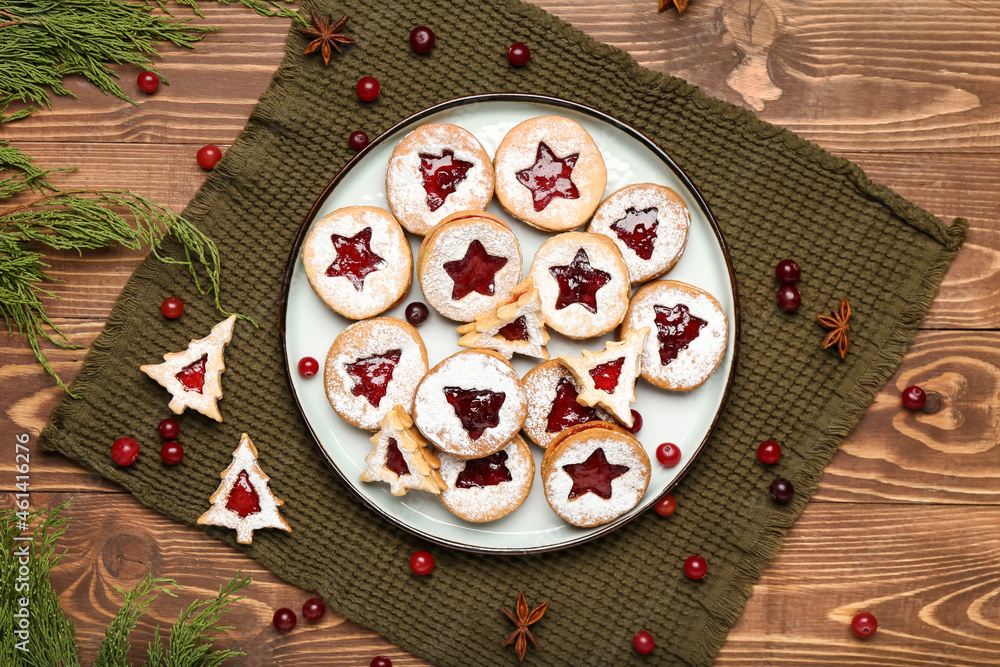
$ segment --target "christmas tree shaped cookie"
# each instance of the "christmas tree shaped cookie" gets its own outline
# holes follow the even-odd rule
[[[176,414],[180,414],[189,407],[221,423],[222,417],[218,409],[217,401],[222,398],[221,375],[225,370],[223,352],[231,339],[237,316],[233,315],[213,327],[210,334],[202,339],[192,340],[185,351],[163,354],[164,362],[160,364],[140,366],[140,370],[159,383],[173,395],[168,407]]]
[[[412,420],[401,405],[396,405],[382,419],[379,431],[370,438],[374,449],[364,458],[369,467],[359,477],[364,482],[384,482],[389,484],[392,495],[403,496],[410,488],[427,491],[436,495],[447,487],[438,471],[441,462],[428,448],[428,443],[413,426]]]
[[[516,353],[548,360],[550,355],[545,347],[550,338],[541,313],[541,301],[538,290],[534,286],[530,275],[513,289],[513,297],[493,311],[477,315],[474,321],[458,327],[457,332],[462,335],[457,344],[462,347],[492,349],[509,359]]]
[[[609,341],[604,350],[598,352],[582,351],[582,358],[559,355],[558,359],[574,376],[582,388],[576,400],[582,405],[592,407],[599,404],[618,419],[625,426],[631,428],[633,421],[630,404],[636,401],[634,386],[640,371],[641,356],[650,327],[643,327],[628,332],[623,340],[618,342]]]
[[[290,533],[292,529],[281,516],[277,508],[285,503],[276,497],[268,487],[269,478],[258,465],[258,452],[247,434],[243,433],[238,447],[233,453],[233,461],[220,475],[223,481],[209,499],[213,506],[197,519],[197,524],[226,527],[237,530],[237,541],[242,544],[251,544],[254,530],[266,528],[277,528]]]

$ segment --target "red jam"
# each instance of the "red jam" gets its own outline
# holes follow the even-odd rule
[[[682,303],[672,307],[654,306],[655,315],[654,320],[657,330],[661,365],[666,366],[675,359],[680,351],[687,348],[698,336],[702,327],[706,325],[706,321],[690,314],[688,307]]]
[[[612,395],[616,390],[625,358],[622,357],[616,360],[595,366],[589,373],[594,382],[596,388]]]
[[[652,256],[656,238],[656,232],[658,227],[657,208],[653,207],[638,211],[633,207],[629,207],[624,217],[611,224],[611,228],[622,242],[644,260],[649,260]]]
[[[589,257],[584,249],[580,248],[569,265],[553,266],[548,269],[559,285],[559,293],[556,303],[556,309],[560,310],[578,302],[592,313],[597,313],[597,292],[610,281],[611,277],[608,273],[592,267],[589,261]]]
[[[525,341],[529,340],[527,329],[526,320],[524,316],[520,316],[498,330],[498,334],[510,341]]]
[[[199,393],[203,393],[206,372],[207,354],[203,354],[201,358],[185,367],[181,371],[175,375],[176,379],[181,382],[187,392],[193,391]]]
[[[512,476],[505,462],[509,456],[506,451],[501,450],[486,457],[467,461],[465,467],[459,474],[455,484],[456,488],[468,488],[494,486],[512,480]]]
[[[365,278],[370,274],[377,271],[386,265],[385,260],[371,250],[370,245],[372,234],[372,227],[367,227],[352,237],[348,237],[332,234],[331,239],[338,255],[326,272],[327,277],[346,276],[358,292],[362,291]]]
[[[399,362],[402,354],[400,349],[394,349],[380,355],[373,355],[346,365],[347,372],[354,380],[354,385],[351,391],[354,396],[364,396],[373,407],[378,407],[380,402],[385,395],[389,384],[392,379],[395,367]]]
[[[442,266],[454,283],[452,294],[452,299],[458,301],[473,291],[486,296],[494,296],[494,276],[508,261],[506,257],[494,256],[487,253],[482,243],[478,239],[472,241],[468,247],[465,255],[462,259],[446,262]]]
[[[552,433],[559,432],[568,427],[602,419],[594,408],[582,406],[577,401],[578,392],[572,382],[566,378],[562,378],[556,388],[556,395],[548,415],[546,433]]]
[[[409,469],[399,448],[396,439],[389,437],[387,452],[387,467],[393,472],[400,476],[409,474]]]
[[[535,163],[529,168],[516,173],[517,180],[532,192],[534,211],[539,212],[545,209],[554,198],[579,199],[579,193],[571,178],[571,173],[579,157],[579,152],[559,159],[544,142],[540,142],[537,148]]]
[[[505,400],[505,393],[486,390],[468,390],[455,387],[445,387],[444,392],[448,403],[452,406],[471,440],[476,441],[487,429],[496,427],[499,423],[499,416],[500,410]]]
[[[261,508],[259,502],[259,497],[249,479],[248,473],[245,470],[240,472],[235,483],[230,492],[226,508],[236,513],[242,518],[261,512]]]
[[[593,493],[604,499],[610,499],[612,495],[611,481],[628,472],[629,467],[609,464],[602,448],[598,448],[582,463],[561,466],[573,480],[573,485],[568,497],[569,501],[588,492]]]
[[[430,210],[435,211],[443,205],[448,195],[454,193],[458,185],[465,180],[467,173],[475,164],[454,158],[454,152],[450,149],[445,149],[440,156],[420,152],[419,157],[421,161],[420,169],[423,180],[423,186],[427,196],[427,203]]]

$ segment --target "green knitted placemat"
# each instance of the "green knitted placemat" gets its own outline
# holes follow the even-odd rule
[[[322,13],[351,15],[348,32],[360,41],[324,68],[319,57],[302,58],[306,38],[291,32],[286,57],[244,130],[184,213],[219,243],[223,268],[223,304],[258,320],[260,329],[241,321],[226,355],[222,425],[190,412],[181,418],[186,461],[168,470],[151,454],[125,470],[112,465],[108,444],[123,434],[148,434],[166,413],[167,395],[138,369],[204,335],[221,318],[208,298],[196,295],[185,272],[151,259],[141,265],[127,284],[72,388],[83,399],[62,401],[41,437],[42,447],[60,452],[126,487],[139,501],[189,526],[205,510],[243,430],[251,434],[293,533],[259,530],[247,553],[287,581],[322,595],[334,608],[414,653],[442,665],[511,664],[514,651],[499,647],[513,626],[498,612],[524,590],[530,603],[551,600],[550,612],[534,627],[544,650],[528,655],[533,665],[710,664],[785,530],[801,512],[840,443],[897,367],[965,234],[965,221],[948,225],[865,177],[860,168],[677,79],[642,69],[625,53],[596,41],[539,9],[515,0],[418,0],[376,3],[353,0],[318,5]],[[433,547],[438,566],[430,577],[416,578],[407,567],[408,554],[427,545],[380,519],[357,501],[325,467],[306,433],[287,388],[278,331],[281,278],[293,238],[316,196],[351,156],[346,137],[355,128],[377,134],[417,110],[460,95],[504,91],[546,93],[589,104],[639,128],[672,155],[705,195],[726,236],[737,273],[743,311],[742,357],[727,408],[713,437],[675,494],[679,510],[667,520],[650,513],[597,541],[565,551],[530,557],[484,557]],[[852,301],[851,348],[845,361],[818,347],[824,333],[814,315],[832,310],[843,296]],[[795,257],[804,268],[802,309],[793,316],[774,306],[773,266],[784,257]],[[425,57],[411,53],[406,35],[416,25],[432,26],[438,46]],[[783,443],[781,463],[767,468],[754,459],[755,445],[768,437]],[[777,474],[793,481],[796,497],[786,506],[772,504],[766,488]],[[353,84],[365,74],[379,78],[383,94],[371,105],[357,101]],[[699,583],[684,578],[680,563],[693,552],[707,557],[710,574]],[[504,50],[513,41],[530,44],[533,58],[525,69],[508,66]],[[635,654],[630,639],[639,628],[653,632],[658,648],[648,659]],[[178,321],[165,321],[157,307],[166,295],[181,295],[187,310]],[[232,531],[211,528],[210,535],[235,545]]]

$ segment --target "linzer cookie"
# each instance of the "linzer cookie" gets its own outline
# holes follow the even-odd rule
[[[548,239],[537,251],[529,272],[540,294],[543,315],[548,326],[571,338],[583,339],[601,335],[614,329],[621,322],[627,308],[630,289],[628,269],[617,246],[607,236],[578,232],[567,232]]]
[[[516,353],[546,360],[550,357],[545,346],[550,338],[542,318],[540,298],[530,276],[513,288],[513,296],[494,311],[475,316],[475,321],[459,326],[456,330],[462,335],[458,342],[459,347],[489,349],[499,352],[509,359]]]
[[[554,512],[569,523],[581,527],[592,527],[610,522],[634,508],[645,494],[651,475],[650,461],[640,442],[628,432],[607,422],[593,422],[568,428],[554,441],[546,451],[541,464],[541,477],[546,499]]]
[[[523,430],[533,442],[544,449],[566,428],[592,421],[605,421],[610,419],[608,413],[598,406],[592,407],[581,405],[577,400],[581,387],[569,370],[565,368],[559,360],[552,360],[538,365],[526,374],[522,380],[528,402],[528,411]]]
[[[394,149],[389,159],[386,174],[386,195],[393,212],[403,227],[417,235],[426,235],[445,217],[458,211],[483,210],[490,204],[494,189],[494,174],[490,158],[474,135],[462,128],[451,124],[438,123],[422,125],[405,137]]]
[[[642,355],[641,376],[656,387],[675,391],[689,391],[703,384],[719,365],[727,349],[728,331],[728,320],[719,302],[710,293],[691,285],[677,281],[654,281],[643,286],[634,294],[620,332],[626,337],[635,330],[649,328],[651,333],[646,341]]]
[[[456,516],[471,522],[488,522],[504,517],[518,508],[528,496],[534,478],[535,468],[533,457],[529,447],[520,436],[515,436],[505,447],[483,458],[463,459],[442,453],[440,471],[446,487],[439,497],[443,505]]]
[[[565,231],[583,225],[595,211],[603,195],[607,179],[606,167],[600,150],[583,127],[570,119],[556,116],[543,116],[524,121],[510,130],[498,146],[494,159],[497,198],[507,212],[533,226],[546,231]]]
[[[424,297],[428,303],[444,316],[457,321],[470,322],[479,314],[493,310],[510,298],[513,289],[521,280],[521,252],[516,236],[505,223],[495,216],[482,212],[460,212],[448,217],[425,238],[419,249],[417,264],[417,275]]]
[[[341,208],[325,216],[313,226],[303,245],[302,258],[307,278],[314,291],[332,310],[350,319],[363,319],[382,313],[405,297],[410,287],[412,276],[412,257],[409,244],[399,225],[390,213],[380,208],[360,206]]]
[[[615,192],[603,201],[594,215],[588,228],[589,232],[603,234],[615,242],[623,256],[633,283],[644,282],[662,275],[670,270],[680,258],[686,246],[690,225],[690,215],[687,207],[679,195],[669,187],[648,183],[641,183],[627,186]]]
[[[400,405],[404,411],[411,410],[415,391],[428,366],[426,348],[416,328],[397,318],[383,317],[353,323],[338,335],[327,354],[324,377],[326,393],[332,407],[344,420],[355,426],[371,431],[378,430],[385,414],[395,406]]]
[[[470,350],[459,352],[443,360],[427,373],[417,388],[412,414],[415,424],[422,434],[442,451],[463,459],[481,458],[498,451],[522,428],[526,413],[526,398],[519,377],[510,364],[498,353],[488,350]]]
[[[410,488],[438,494],[446,487],[438,470],[441,462],[428,447],[428,443],[413,426],[412,420],[401,405],[395,405],[382,419],[379,430],[371,438],[373,449],[364,459],[368,467],[360,476],[362,482],[384,482],[390,485],[390,492],[396,496],[405,495]]]

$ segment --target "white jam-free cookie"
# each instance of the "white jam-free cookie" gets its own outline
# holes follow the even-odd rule
[[[558,360],[551,360],[538,365],[526,374],[522,381],[528,401],[528,411],[523,431],[543,450],[566,428],[592,421],[606,421],[612,418],[599,406],[584,406],[578,402],[577,397],[582,389],[570,371]]]
[[[546,360],[550,357],[545,346],[550,339],[541,312],[541,300],[537,289],[533,287],[531,275],[514,288],[510,299],[494,311],[477,315],[475,321],[459,326],[456,331],[462,335],[458,342],[459,347],[491,349],[500,353],[509,359],[516,353]]]
[[[365,458],[368,468],[359,476],[362,482],[383,482],[389,484],[391,493],[396,496],[405,495],[410,488],[438,494],[446,488],[438,469],[442,463],[428,447],[428,443],[415,428],[411,419],[402,406],[396,405],[382,419],[379,430],[370,438],[373,448]]]
[[[488,522],[504,517],[518,508],[528,496],[534,478],[535,468],[533,457],[529,447],[522,438],[515,436],[505,447],[490,455],[475,459],[462,459],[442,453],[440,471],[446,487],[439,497],[443,505],[456,516],[471,522]]]

